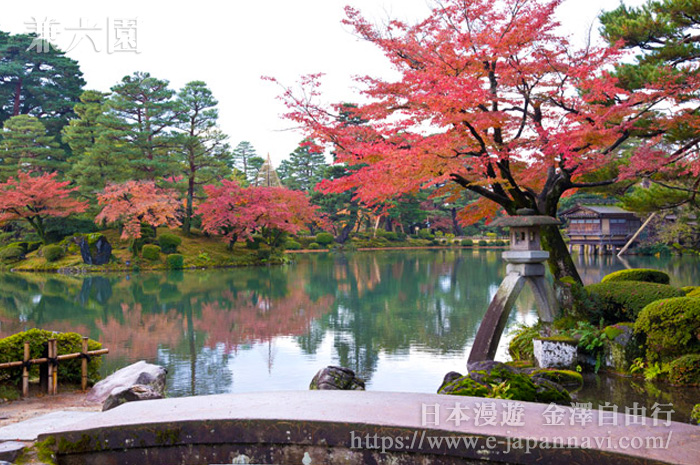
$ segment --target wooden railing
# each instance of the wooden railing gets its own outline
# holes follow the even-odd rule
[[[22,378],[22,396],[27,397],[29,393],[29,368],[33,365],[48,363],[48,384],[47,393],[50,395],[56,395],[58,386],[58,363],[61,361],[82,358],[81,369],[81,386],[82,390],[87,390],[88,372],[88,361],[91,357],[103,355],[109,353],[109,349],[103,349],[88,351],[88,337],[82,337],[82,352],[76,353],[57,355],[57,339],[48,339],[48,356],[36,359],[30,359],[30,345],[29,341],[24,341],[24,356],[22,361],[17,361],[0,363],[0,369],[19,367],[23,367]]]

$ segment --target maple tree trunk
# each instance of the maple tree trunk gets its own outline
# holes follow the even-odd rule
[[[555,279],[555,283],[565,277],[569,276],[579,283],[582,283],[581,279],[557,225],[549,225],[541,227],[541,239],[543,249],[549,252],[548,267]]]
[[[456,208],[453,207],[451,210],[451,214],[453,226],[453,233],[457,236],[461,236],[463,235],[463,231],[458,221]]]

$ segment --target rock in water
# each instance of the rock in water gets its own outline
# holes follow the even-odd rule
[[[124,390],[137,385],[147,386],[162,397],[165,391],[167,370],[163,367],[157,365],[149,364],[144,361],[140,361],[117,371],[103,380],[95,384],[88,394],[87,399],[94,402],[103,402],[116,390]]]
[[[353,370],[347,368],[336,366],[329,366],[320,370],[314,377],[309,387],[310,390],[365,390],[365,384],[363,380],[357,378]]]
[[[161,392],[157,392],[150,386],[137,384],[129,387],[121,388],[115,388],[104,402],[102,410],[104,411],[109,410],[127,402],[158,399],[164,398]]]

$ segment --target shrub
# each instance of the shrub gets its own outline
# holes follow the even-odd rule
[[[497,246],[503,246],[507,245],[505,241],[501,240],[497,240],[493,242],[492,245]]]
[[[151,261],[155,261],[159,259],[161,250],[159,246],[151,244],[147,244],[142,247],[142,256],[143,258]]]
[[[392,241],[397,241],[398,239],[397,233],[392,231],[388,232],[384,232],[383,235],[387,240]]]
[[[479,240],[478,242],[478,246],[483,247],[488,245],[488,242],[485,240]]]
[[[593,301],[589,315],[592,322],[597,322],[602,318],[606,324],[614,324],[619,322],[634,321],[643,308],[653,302],[658,300],[685,296],[682,291],[671,286],[663,284],[631,281],[620,281],[594,284],[584,287]]]
[[[8,261],[9,262],[22,260],[25,256],[25,251],[23,248],[14,246],[8,246],[0,250],[0,259],[4,261]]]
[[[14,242],[7,245],[6,247],[17,247],[22,249],[25,254],[28,253],[28,244],[30,243],[23,241],[19,241],[21,242]]]
[[[158,244],[160,245],[160,249],[163,253],[168,254],[177,253],[177,247],[182,243],[182,239],[178,236],[174,234],[168,233],[163,233],[158,238]]]
[[[510,341],[508,349],[510,355],[514,361],[526,360],[530,361],[534,361],[534,354],[533,339],[540,337],[538,327],[521,326],[511,333],[515,336]]]
[[[82,337],[76,333],[59,333],[37,329],[32,329],[0,340],[0,363],[23,360],[24,348],[24,341],[30,341],[30,358],[41,358],[43,354],[43,344],[52,338],[57,338],[58,355],[81,352],[82,348]],[[58,377],[60,382],[80,383],[81,379],[81,358],[71,360],[61,361],[58,365]],[[88,377],[93,380],[99,380],[99,369],[102,362],[101,357],[94,357],[88,363]],[[22,367],[0,370],[0,380],[21,380]],[[88,350],[97,350],[103,347],[98,341],[88,340]],[[30,377],[37,377],[39,373],[39,365],[32,365],[30,369]]]
[[[692,298],[700,297],[700,287],[699,287],[694,290],[688,293],[687,296],[688,297],[694,297]]]
[[[647,282],[663,284],[669,284],[670,278],[668,274],[659,270],[649,269],[630,269],[628,270],[622,270],[611,273],[605,276],[601,281],[602,283],[611,282],[628,281]]]
[[[669,366],[668,380],[673,384],[678,385],[700,385],[700,354],[689,354],[673,360]]]
[[[474,244],[472,239],[464,239],[461,241],[461,245],[465,247],[472,247]]]
[[[39,249],[44,244],[40,241],[35,241],[31,242],[28,242],[26,248],[26,253],[30,253]]]
[[[184,256],[180,254],[171,254],[166,257],[166,263],[167,269],[175,270],[183,269],[184,265]]]
[[[64,256],[64,250],[62,246],[56,245],[49,245],[42,248],[43,255],[47,262],[54,262],[60,259]]]
[[[401,241],[405,241],[407,237],[407,235],[406,233],[401,231],[397,231],[396,233],[395,231],[396,239],[396,240]]]
[[[253,235],[251,239],[246,240],[246,247],[251,250],[256,250],[260,249],[261,244],[263,240],[262,236],[256,234],[254,235]]]
[[[54,217],[47,218],[45,224],[45,235],[47,243],[52,243],[59,242],[66,237],[72,236],[79,233],[89,233],[99,231],[93,219],[82,217],[71,216],[62,218]]]
[[[321,245],[325,246],[331,244],[334,240],[334,238],[332,234],[325,232],[320,232],[322,233],[318,233],[315,237],[315,242]]]
[[[435,237],[431,234],[429,229],[420,229],[417,234],[418,237],[422,239],[426,239],[431,240]]]
[[[700,341],[697,337],[700,333],[700,299],[685,297],[679,297],[656,301],[646,306],[640,313],[634,327],[636,332],[646,334],[647,357],[652,361],[659,357],[668,359],[695,352],[700,352]]]
[[[300,250],[302,246],[301,245],[300,243],[293,240],[288,240],[285,244],[285,248],[289,250]]]
[[[311,242],[308,247],[308,248],[312,250],[316,250],[321,249],[321,245],[316,242]]]

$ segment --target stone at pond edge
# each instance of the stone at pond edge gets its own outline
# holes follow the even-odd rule
[[[336,366],[329,366],[318,371],[312,380],[309,387],[310,390],[365,390],[365,383],[362,379],[357,378],[353,370],[347,368]]]
[[[116,389],[127,389],[135,385],[144,385],[163,396],[165,391],[167,370],[163,367],[157,365],[149,364],[144,361],[140,361],[117,371],[103,380],[95,384],[87,396],[87,401],[98,402],[104,402],[111,393]]]
[[[156,391],[151,386],[141,385],[137,384],[129,387],[121,388],[115,388],[104,402],[102,411],[106,411],[119,406],[124,403],[129,402],[146,400],[163,399],[163,394]]]
[[[634,323],[619,323],[614,325],[606,327],[603,331],[607,335],[605,351],[605,366],[617,372],[627,372],[636,357],[644,357],[644,352],[640,348],[640,342],[634,332]]]
[[[76,240],[81,252],[81,255],[85,264],[92,265],[103,265],[109,263],[112,252],[112,246],[104,236],[100,236],[94,244],[94,253],[92,251],[87,237],[81,237]]]
[[[22,452],[27,446],[25,443],[14,441],[8,441],[0,443],[0,465],[4,463],[8,463],[12,462],[18,458]]]
[[[571,370],[541,369],[534,370],[529,373],[534,381],[535,378],[541,378],[555,383],[567,389],[572,388],[577,389],[583,387],[583,376],[578,372]]]
[[[469,375],[456,377],[459,373],[451,372],[446,375],[441,386],[438,390],[438,394],[457,395],[479,397],[495,397],[526,401],[533,401],[549,403],[553,402],[565,404],[572,401],[568,391],[556,383],[542,378],[531,378],[528,373],[502,363],[494,361],[482,361],[469,364]]]

